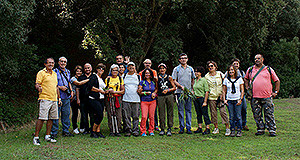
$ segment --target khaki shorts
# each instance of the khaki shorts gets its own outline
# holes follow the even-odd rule
[[[39,118],[37,119],[43,120],[54,119],[58,119],[58,103],[57,101],[43,100],[39,100]]]

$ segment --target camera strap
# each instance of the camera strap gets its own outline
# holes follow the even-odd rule
[[[58,68],[58,69],[60,73],[61,77],[64,77],[69,84],[69,82],[67,77],[60,68]],[[65,86],[63,79],[62,81],[63,85]],[[62,75],[63,75],[64,76],[62,76]]]

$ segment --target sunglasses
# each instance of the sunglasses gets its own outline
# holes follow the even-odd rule
[[[102,67],[98,67],[97,69],[104,70]]]
[[[181,59],[187,59],[187,57],[181,57],[183,58],[178,58]]]
[[[117,71],[118,73],[118,70],[111,70],[113,71]]]
[[[214,65],[208,65],[209,69],[210,68],[214,67]]]
[[[67,61],[59,61],[63,63],[67,63]]]

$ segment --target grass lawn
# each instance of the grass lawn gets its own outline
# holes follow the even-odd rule
[[[148,137],[107,137],[104,139],[93,139],[86,135],[75,135],[75,137],[63,137],[59,135],[58,142],[54,144],[48,143],[44,141],[45,126],[42,130],[40,136],[41,146],[34,146],[32,142],[34,126],[29,127],[13,132],[6,134],[0,133],[0,159],[208,159],[300,159],[300,99],[282,99],[280,100],[275,100],[275,118],[277,126],[277,137],[269,137],[268,133],[262,136],[255,136],[256,126],[248,103],[248,125],[251,131],[244,131],[242,137],[224,137],[225,126],[220,124],[220,134],[214,135],[213,134],[207,135],[195,134],[189,135],[185,133],[182,135],[177,134],[178,129],[173,129],[173,137],[159,136],[157,131],[154,137],[146,136]],[[108,136],[107,118],[102,121],[102,132]],[[192,130],[196,130],[197,125],[196,120],[196,114],[193,108],[192,119]],[[175,127],[178,127],[178,120],[177,109],[175,109],[174,116]],[[221,121],[219,116],[219,122]]]

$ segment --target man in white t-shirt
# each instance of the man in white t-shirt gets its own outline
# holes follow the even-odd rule
[[[138,74],[135,73],[135,65],[133,62],[129,62],[128,65],[127,69],[130,71],[124,75],[124,82],[125,92],[123,96],[122,102],[123,104],[123,108],[122,108],[124,120],[125,126],[124,124],[125,130],[125,136],[128,137],[132,135],[137,137],[138,135],[139,137],[139,126],[138,128],[139,120],[139,115],[140,97],[137,92],[140,79]],[[131,119],[132,117],[132,121],[133,125],[131,129]]]

